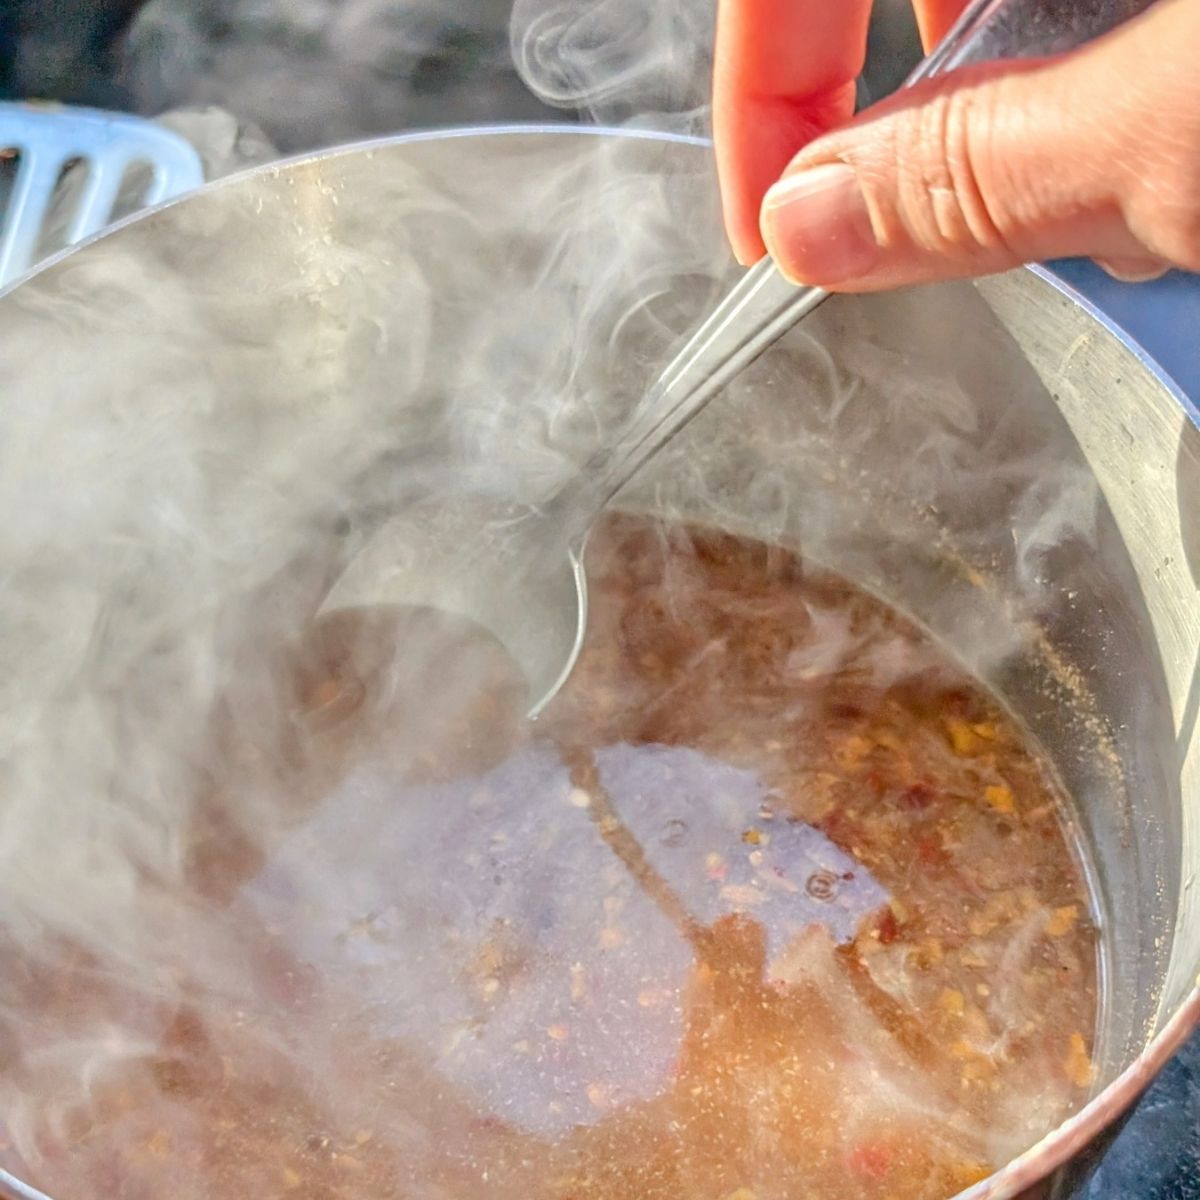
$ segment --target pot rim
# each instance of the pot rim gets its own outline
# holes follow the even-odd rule
[[[958,1193],[956,1200],[1011,1200],[1070,1161],[1133,1104],[1200,1023],[1200,967],[1197,963],[1197,984],[1132,1063],[1081,1109],[987,1179]],[[248,178],[277,173],[312,162],[414,143],[468,138],[539,135],[626,138],[711,147],[709,138],[666,131],[563,123],[516,123],[421,130],[380,136],[287,156],[226,175],[203,185],[198,192],[235,185]],[[1191,422],[1200,428],[1200,396],[1194,402],[1143,346],[1084,294],[1043,265],[1023,267],[1087,312],[1111,336],[1115,337],[1174,398]],[[187,202],[193,191],[134,213],[82,241],[47,258],[0,289],[0,298],[74,253],[146,217]],[[6,1191],[16,1200],[52,1200],[47,1196],[0,1169],[0,1194]]]

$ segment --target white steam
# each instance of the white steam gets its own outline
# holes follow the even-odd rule
[[[507,47],[510,0],[476,0],[456,4],[433,0],[151,0],[139,14],[121,50],[121,77],[138,111],[152,115],[177,108],[216,105],[263,129],[275,146],[291,152],[415,128],[558,119],[558,114],[537,101],[516,77]]]
[[[582,112],[601,123],[633,122],[664,128],[702,132],[706,123],[715,5],[704,0],[672,0],[658,4],[645,4],[632,0],[515,0],[512,16],[513,57],[522,78],[536,96],[555,107]]]

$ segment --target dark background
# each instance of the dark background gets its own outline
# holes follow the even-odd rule
[[[261,130],[278,151],[296,151],[403,129],[504,121],[571,120],[578,114],[545,107],[525,88],[512,67],[508,33],[510,0],[0,0],[0,99],[47,99],[154,115],[179,107],[218,106]],[[894,88],[920,54],[906,0],[879,0],[865,92],[876,97]]]

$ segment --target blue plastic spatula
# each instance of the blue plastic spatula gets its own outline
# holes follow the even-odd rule
[[[16,176],[6,205],[0,208],[0,288],[32,266],[63,171],[72,163],[86,169],[86,182],[67,224],[65,245],[73,245],[110,224],[124,178],[132,166],[148,167],[152,177],[141,204],[154,205],[199,186],[204,180],[201,158],[188,141],[145,119],[88,109],[4,102],[0,106],[0,157],[17,160]]]

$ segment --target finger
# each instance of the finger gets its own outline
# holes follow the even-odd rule
[[[968,69],[894,97],[801,153],[763,203],[763,230],[773,256],[789,278],[839,290],[866,291],[942,278],[985,274],[1030,261],[1086,255],[1144,274],[1162,263],[1200,270],[1200,77],[1193,66],[1193,47],[1200,44],[1200,0],[1162,0],[1142,17],[1087,48],[1057,59]]]
[[[871,0],[719,0],[714,72],[714,134],[726,227],[736,256],[744,265],[759,259],[765,251],[759,227],[759,210],[766,191],[778,178],[794,154],[814,138],[853,116],[856,80],[864,61]]]

